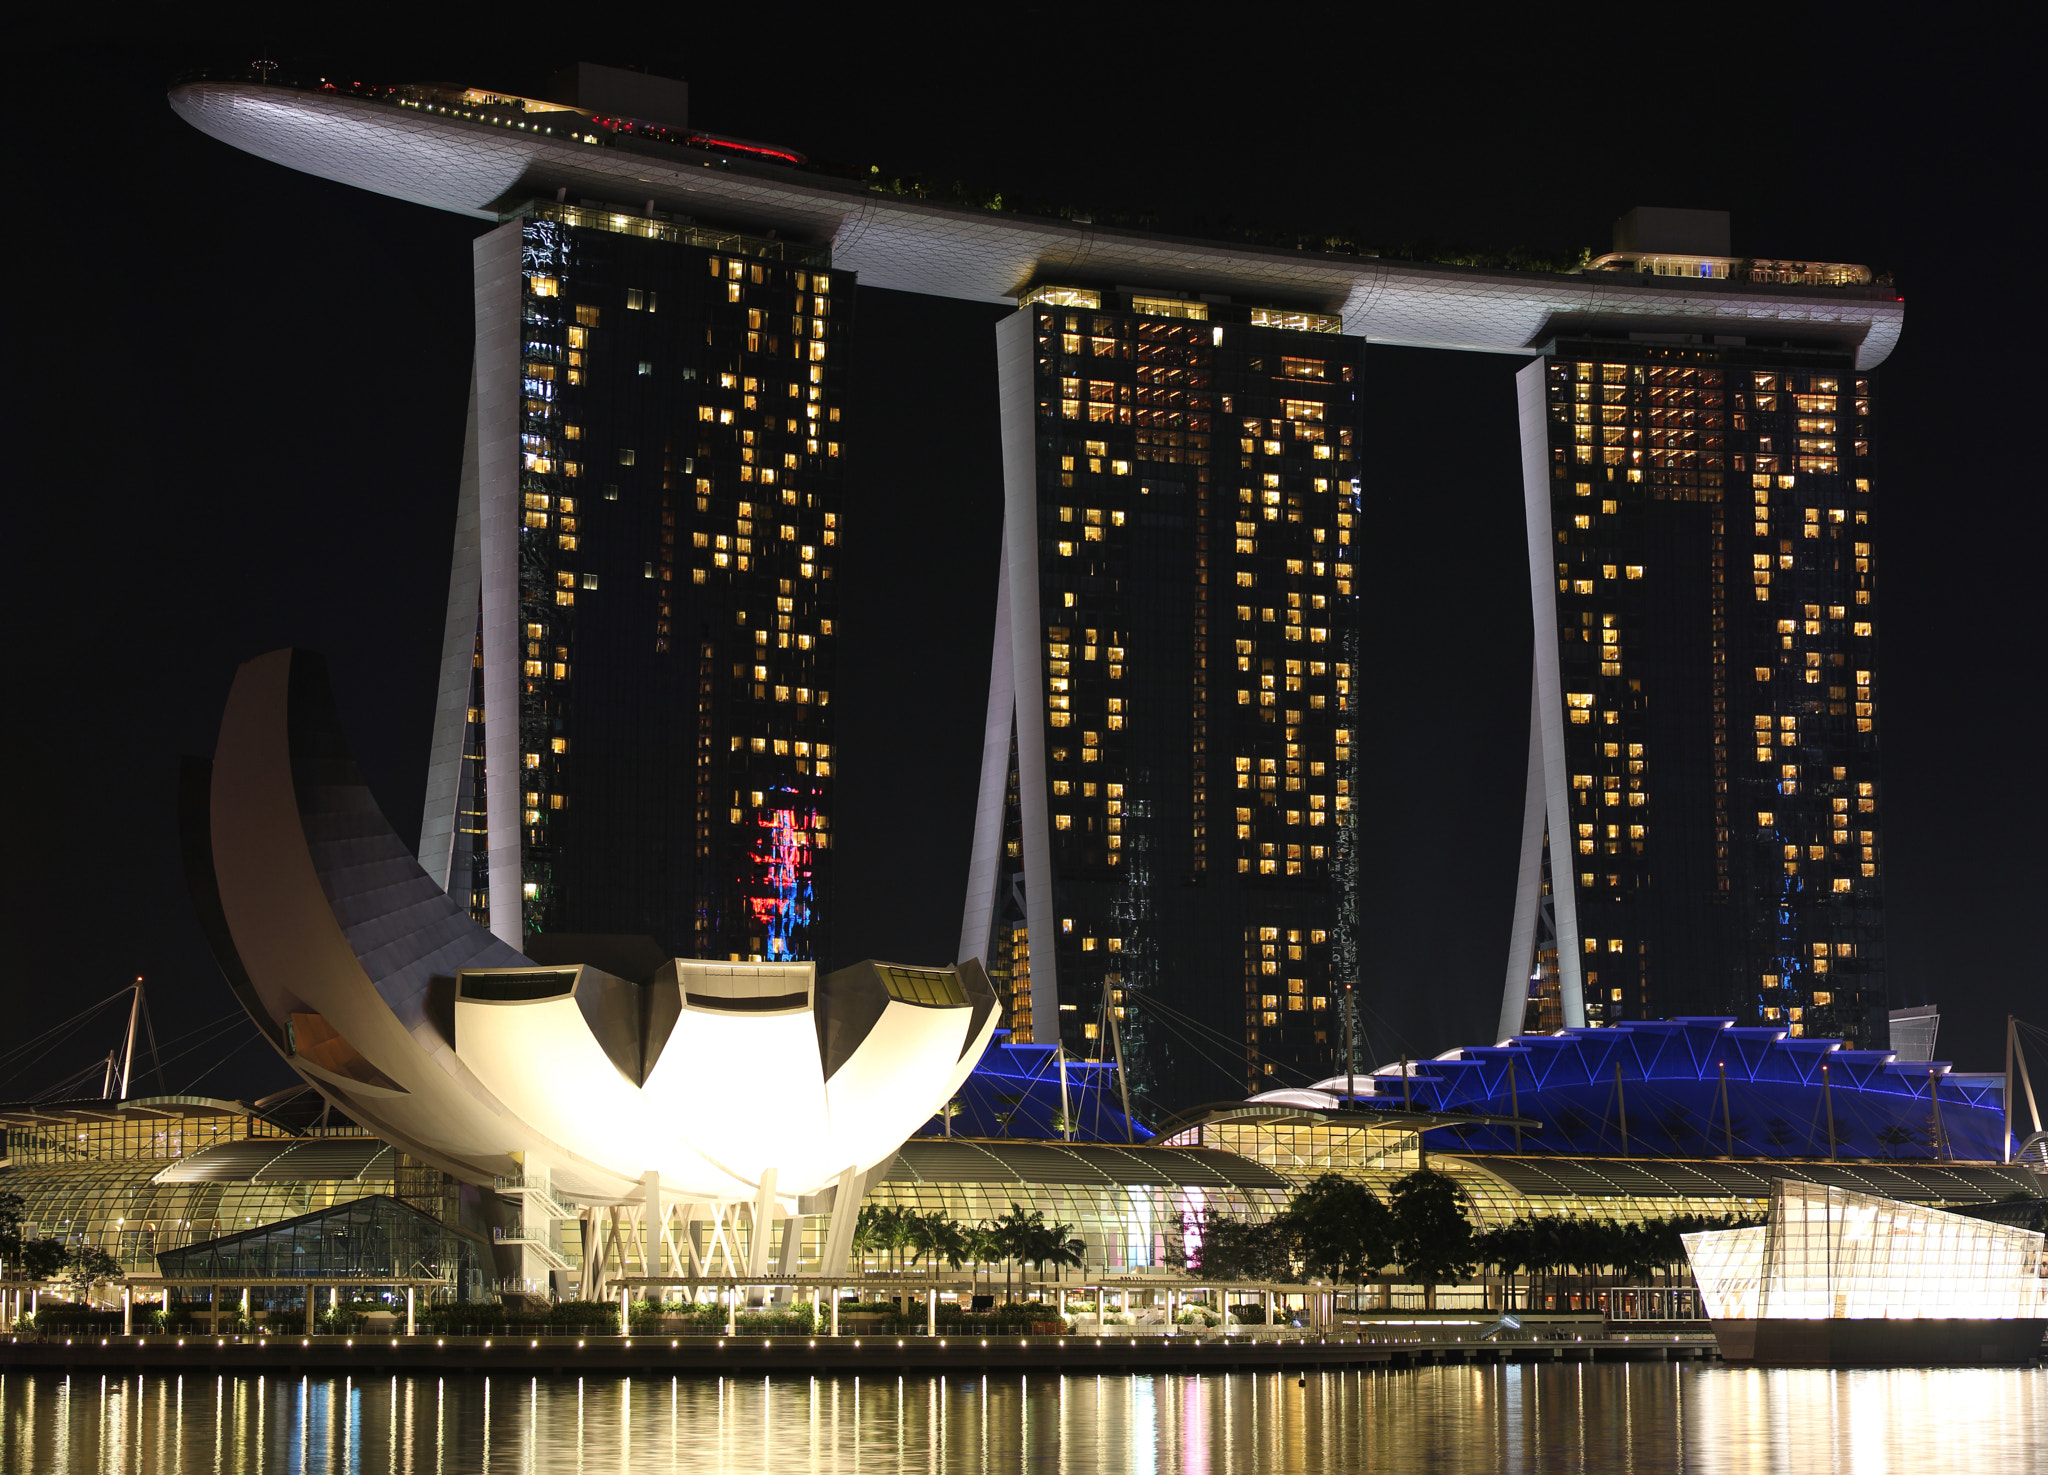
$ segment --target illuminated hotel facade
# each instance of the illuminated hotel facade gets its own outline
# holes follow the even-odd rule
[[[1882,1049],[1887,1040],[1875,534],[1881,479],[1873,447],[1876,377],[1844,349],[1755,333],[1558,337],[1517,378],[1537,648],[1520,892],[1500,1032],[1726,1013],[1742,1022]],[[1686,256],[1710,270],[1722,257]]]
[[[1355,968],[1350,949],[1356,902],[1356,566],[1363,345],[1333,315],[1235,305],[1226,298],[1047,285],[1024,294],[1019,312],[997,328],[1005,472],[1005,530],[979,808],[960,955],[985,958],[1015,1035],[1099,1059],[1120,1052],[1139,1086],[1177,1100],[1210,1099],[1329,1070],[1344,1042],[1336,991]]]
[[[773,960],[823,954],[831,849],[833,601],[841,404],[852,283],[1015,307],[999,331],[1006,529],[989,721],[960,952],[986,963],[1013,1026],[1089,1054],[1134,1041],[1134,1070],[1176,1103],[1335,1067],[1338,990],[1360,970],[1349,825],[1364,802],[1347,739],[1367,679],[1350,650],[1362,488],[1343,435],[1361,433],[1354,374],[1366,342],[1519,356],[1538,629],[1530,812],[1501,1029],[1685,1011],[1848,1030],[1882,987],[1871,626],[1861,390],[1903,331],[1903,303],[1859,268],[1730,258],[1641,240],[1577,273],[1501,271],[1163,235],[904,196],[774,147],[599,109],[455,87],[293,83],[246,75],[181,82],[170,104],[209,136],[286,167],[479,220],[477,382],[421,863],[503,939],[566,963],[592,933],[651,935],[664,955]],[[1572,845],[1571,885],[1546,898],[1544,834]],[[1710,370],[1748,406],[1680,403]],[[1759,567],[1753,632],[1732,611],[1747,556]],[[1729,497],[1769,516],[1709,525]]]
[[[508,944],[553,934],[639,934],[673,955],[770,961],[821,957],[830,877],[833,744],[831,714],[844,367],[852,319],[853,281],[813,249],[701,230],[659,217],[556,202],[531,204],[474,243],[477,346],[421,858],[428,871]]]

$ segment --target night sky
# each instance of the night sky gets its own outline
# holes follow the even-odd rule
[[[1860,261],[1894,273],[1909,306],[1903,342],[1883,369],[1877,540],[1888,927],[1893,1002],[1942,1005],[1941,1057],[1997,1070],[2008,1011],[2048,1024],[2038,939],[2044,915],[2039,389],[2020,354],[2042,331],[2029,205],[2039,184],[2038,118],[2023,115],[2016,36],[1889,29],[1838,11],[1787,25],[1719,11],[1693,35],[1644,29],[1620,13],[1583,34],[1489,34],[1477,11],[1430,35],[1289,6],[1228,32],[1165,9],[1125,23],[1106,8],[978,7],[928,32],[844,8],[741,7],[617,35],[564,28],[563,9],[490,8],[492,41],[435,34],[355,8],[336,21],[217,27],[157,6],[96,33],[43,31],[17,47],[13,124],[17,419],[9,468],[13,628],[7,774],[0,1100],[32,1095],[91,1065],[119,1036],[111,1011],[65,1039],[19,1046],[142,972],[167,1058],[163,1088],[252,1097],[292,1079],[233,1003],[191,917],[174,830],[177,756],[208,751],[236,663],[286,643],[325,651],[359,763],[401,835],[418,834],[471,346],[469,241],[484,225],[266,165],[188,129],[164,103],[173,74],[270,55],[291,69],[372,81],[451,80],[538,95],[552,68],[583,58],[688,78],[695,124],[792,145],[816,157],[1173,221],[1258,222],[1379,242],[1605,251],[1614,217],[1637,203],[1732,210],[1735,252]],[[1505,960],[1524,773],[1531,631],[1512,384],[1520,358],[1373,348],[1367,358],[1364,800],[1365,1025],[1374,1058],[1490,1042]],[[990,307],[862,289],[841,591],[837,960],[950,961],[958,935],[987,677],[1001,503]]]

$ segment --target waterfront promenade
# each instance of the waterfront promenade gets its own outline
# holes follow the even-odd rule
[[[0,1340],[0,1369],[193,1371],[231,1373],[323,1371],[374,1374],[446,1372],[759,1374],[933,1371],[1071,1372],[1090,1371],[1228,1371],[1576,1361],[1660,1361],[1715,1357],[1710,1333],[1644,1333],[1562,1340],[1487,1340],[1417,1332],[1409,1336],[1117,1336],[615,1337],[304,1336],[78,1335]]]

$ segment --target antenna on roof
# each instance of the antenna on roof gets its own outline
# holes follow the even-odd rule
[[[134,981],[131,1009],[122,1056],[120,1075],[120,1099],[128,1100],[136,1033],[142,1005],[144,979],[139,974]]]

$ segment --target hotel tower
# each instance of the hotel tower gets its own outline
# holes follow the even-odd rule
[[[1517,376],[1536,650],[1521,876],[1499,1033],[1715,1013],[1871,1048],[1886,1044],[1876,548],[1883,479],[1874,447],[1877,381],[1851,349],[1805,333],[1761,333],[1751,324],[1739,332],[1560,333]],[[1647,271],[1728,274],[1858,286],[1861,269],[1729,257],[1725,214],[1637,210],[1618,224],[1616,257]]]
[[[1019,311],[997,327],[1006,516],[983,765],[961,955],[985,958],[1014,1032],[1091,1057],[1120,1052],[1138,1085],[1203,1099],[1331,1073],[1343,1042],[1338,992],[1356,968],[1358,644],[1360,373],[1364,345],[1331,314],[1233,304],[1228,298],[1046,285],[1024,293]]]

